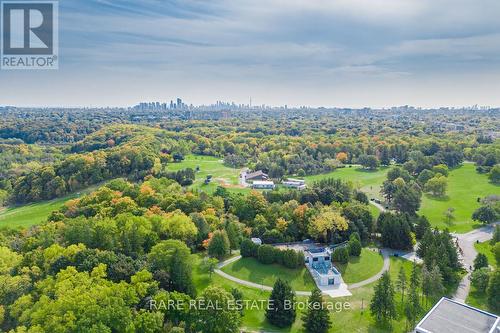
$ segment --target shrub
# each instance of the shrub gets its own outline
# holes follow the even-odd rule
[[[334,262],[343,263],[347,263],[349,259],[349,247],[347,246],[343,246],[345,247],[341,247],[334,250],[332,257]]]
[[[275,248],[270,245],[261,245],[258,249],[258,253],[257,257],[258,261],[264,264],[271,264],[275,262]]]
[[[305,256],[303,251],[299,251],[298,253],[297,251],[297,266],[295,267],[299,268],[303,266],[305,262]]]
[[[283,265],[288,268],[295,268],[299,265],[297,265],[298,258],[298,254],[295,250],[291,249],[287,249],[282,252]]]
[[[274,259],[274,263],[282,265],[284,264],[284,258],[283,260],[284,251],[281,251],[279,248],[273,247],[273,251],[274,251],[273,255]]]
[[[349,249],[350,255],[358,257],[359,256],[360,256],[362,248],[361,244],[359,240],[355,238],[354,238],[349,241]]]
[[[249,239],[245,239],[241,242],[240,249],[240,253],[242,257],[257,257],[258,245],[254,243]]]

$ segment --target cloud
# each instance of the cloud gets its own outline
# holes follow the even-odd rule
[[[371,89],[382,94],[376,98],[371,97],[365,102],[386,100],[389,105],[395,94],[382,92],[379,87],[390,86],[394,89],[405,89],[401,82],[412,84],[412,90],[434,77],[440,81],[457,81],[456,75],[480,77],[484,73],[499,73],[498,52],[500,43],[500,22],[497,18],[500,2],[496,0],[483,0],[480,5],[472,0],[216,0],[209,1],[198,0],[65,0],[60,3],[60,38],[61,66],[60,73],[30,74],[9,73],[0,76],[0,86],[12,95],[11,100],[23,100],[23,95],[8,86],[11,82],[26,83],[34,78],[64,87],[73,79],[84,80],[82,87],[93,85],[92,76],[101,80],[98,100],[114,95],[114,85],[120,81],[120,90],[132,98],[149,99],[158,92],[194,95],[198,101],[214,101],[213,94],[223,99],[251,94],[252,89],[262,95],[262,99],[274,103],[287,103],[288,91],[297,89],[306,96],[317,96],[310,102],[330,104],[340,101],[360,103],[349,92],[330,100],[331,91],[345,91],[349,89]],[[441,99],[436,91],[428,100]],[[474,92],[473,86],[470,97],[485,95]],[[276,94],[266,93],[273,88]]]

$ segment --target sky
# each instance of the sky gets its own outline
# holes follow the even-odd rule
[[[59,69],[39,71],[0,71],[0,105],[40,106],[131,106],[143,101],[169,101],[180,96],[186,103],[206,104],[221,100],[257,104],[298,106],[383,107],[409,104],[422,107],[486,105],[500,107],[500,1],[492,0],[176,0],[61,0],[59,6]]]

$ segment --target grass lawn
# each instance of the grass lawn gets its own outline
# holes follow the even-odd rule
[[[500,186],[494,185],[488,181],[487,175],[477,173],[472,163],[464,163],[462,167],[450,171],[448,178],[447,198],[435,198],[426,194],[422,198],[422,204],[419,213],[426,216],[430,221],[432,225],[441,228],[448,228],[451,232],[464,233],[470,231],[474,228],[480,226],[480,223],[473,222],[471,217],[474,210],[481,206],[476,200],[492,194],[500,195]],[[450,207],[454,208],[455,221],[449,224],[444,221],[444,212]]]
[[[375,283],[363,287],[352,290],[352,297],[336,298],[334,299],[325,297],[325,300],[332,303],[338,310],[332,310],[330,313],[332,327],[329,332],[385,333],[400,333],[407,332],[400,302],[401,295],[397,292],[395,296],[397,303],[398,319],[392,322],[392,327],[381,327],[377,326],[369,311],[369,306]],[[202,259],[202,254],[193,255],[193,276],[198,293],[200,294],[209,284],[223,288],[229,291],[233,288],[239,289],[243,294],[243,300],[255,300],[257,301],[266,300],[271,296],[269,292],[246,287],[240,285],[223,278],[215,274],[210,278],[207,272],[200,270],[199,265]],[[297,310],[297,316],[293,325],[288,328],[278,328],[271,325],[265,320],[265,309],[259,308],[251,308],[244,311],[244,315],[242,319],[242,328],[248,331],[259,331],[263,330],[269,332],[298,333],[303,332],[302,327],[303,324],[301,318],[303,314],[303,309]],[[399,271],[399,267],[404,266],[409,279],[412,263],[404,259],[391,257],[391,267],[390,271],[392,281],[395,282]],[[305,297],[297,297],[297,301],[305,302],[308,299]],[[424,307],[426,311],[432,306],[431,302]]]
[[[218,185],[223,185],[232,188],[238,189],[240,169],[231,168],[224,165],[221,159],[212,156],[192,155],[187,155],[183,161],[178,163],[172,163],[168,164],[167,169],[170,171],[176,171],[188,168],[195,170],[198,165],[200,167],[200,171],[196,173],[196,178],[192,188],[196,189],[200,189],[208,193],[214,192]],[[207,175],[212,175],[212,182],[206,186],[204,183]]]
[[[485,242],[479,243],[475,243],[474,246],[477,252],[480,253],[484,254],[488,258],[488,262],[490,266],[496,267],[496,260],[494,255],[492,251],[492,245],[490,244],[490,240]]]
[[[377,220],[381,212],[380,211],[378,208],[371,204],[369,204],[369,209],[374,219]]]
[[[226,273],[241,279],[268,286],[273,286],[275,282],[278,278],[288,281],[294,290],[303,291],[309,291],[315,288],[315,284],[308,270],[304,267],[300,269],[290,269],[283,266],[275,264],[267,265],[262,264],[254,258],[241,258],[241,259],[222,268],[222,270]]]
[[[331,172],[323,174],[308,176],[304,177],[307,184],[311,184],[322,179],[330,178],[334,178],[352,182],[356,188],[360,189],[368,195],[370,199],[375,198],[381,199],[380,189],[382,184],[386,179],[386,177],[389,167],[381,167],[373,171],[363,169],[358,166],[353,166],[350,167],[340,168]]]
[[[70,194],[60,198],[19,206],[15,206],[3,208],[0,208],[0,227],[11,227],[15,228],[20,227],[27,227],[38,224],[45,221],[52,212],[61,208],[66,201],[79,197],[82,195],[87,194],[93,191],[104,184],[102,183],[98,185],[94,185],[75,193]]]
[[[487,297],[486,293],[479,292],[475,287],[471,286],[469,294],[467,298],[466,303],[483,310],[495,313],[489,308],[488,304]],[[492,252],[491,251],[492,247],[489,241],[486,242],[473,244],[477,252],[485,254],[487,256],[489,265],[495,267],[496,267],[496,261]]]
[[[377,252],[369,250],[370,249],[363,248],[360,257],[356,257],[350,256],[348,264],[343,264],[335,263],[335,265],[340,271],[342,275],[344,282],[349,284],[359,282],[367,279],[375,275],[380,272],[383,267],[383,257]]]
[[[51,212],[60,209],[66,201],[79,196],[79,194],[72,194],[61,198],[29,204],[21,206],[15,206],[6,208],[0,211],[0,227],[6,226],[15,228],[18,227],[28,227],[46,221]]]

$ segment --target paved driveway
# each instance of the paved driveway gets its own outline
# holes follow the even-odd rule
[[[472,269],[474,260],[477,255],[477,251],[475,250],[474,245],[477,242],[484,242],[489,240],[493,237],[494,227],[497,224],[485,226],[464,234],[451,234],[456,238],[460,251],[461,249],[460,257],[465,269],[467,270],[467,274],[463,278],[460,283],[454,296],[454,299],[464,302],[468,295],[470,288],[470,281],[471,267]]]

